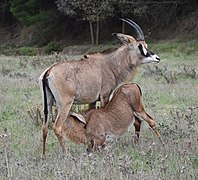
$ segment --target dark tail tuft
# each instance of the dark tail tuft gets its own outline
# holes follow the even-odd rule
[[[46,93],[47,83],[47,79],[46,78],[48,70],[44,75],[42,81],[43,88],[44,100],[44,112],[45,124],[47,121],[48,112],[47,103],[47,97]]]

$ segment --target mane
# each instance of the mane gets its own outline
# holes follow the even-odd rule
[[[138,84],[131,81],[127,82],[124,82],[118,85],[112,92],[109,97],[109,101],[113,100],[112,99],[116,94],[121,86],[129,85],[133,84],[137,85],[138,89],[139,87],[140,94],[142,97],[142,92],[141,88]]]
[[[84,55],[84,58],[88,58],[89,55],[93,55],[98,53],[103,54],[109,54],[117,50],[118,48],[119,47],[114,47],[112,48],[106,49],[100,52],[91,52]]]
[[[112,47],[114,48],[110,48],[105,50],[99,53],[105,54],[109,54],[117,50],[119,48],[117,47]]]

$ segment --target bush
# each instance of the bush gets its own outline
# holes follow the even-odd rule
[[[0,54],[3,54],[8,56],[15,55],[16,55],[16,49],[15,45],[11,44],[2,44],[4,45],[0,45]]]
[[[59,52],[63,50],[63,48],[60,44],[53,42],[51,42],[46,45],[48,46],[45,46],[44,51],[46,54],[51,54],[53,52]]]
[[[20,55],[33,56],[37,55],[37,52],[35,48],[31,47],[21,47],[17,50],[17,54]]]

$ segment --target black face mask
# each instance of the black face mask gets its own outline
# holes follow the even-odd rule
[[[154,53],[153,53],[144,47],[143,46],[142,44],[139,44],[138,47],[140,51],[143,56],[148,57],[152,55],[154,55]]]

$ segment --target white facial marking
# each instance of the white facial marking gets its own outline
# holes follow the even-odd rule
[[[153,59],[155,59],[158,63],[160,60],[160,59],[158,55],[154,54],[153,56],[152,54]]]
[[[160,59],[155,53],[154,55],[152,55],[148,57],[143,58],[143,63],[157,63],[161,60]]]
[[[145,56],[147,55],[147,51],[145,47],[142,45],[143,52]]]

